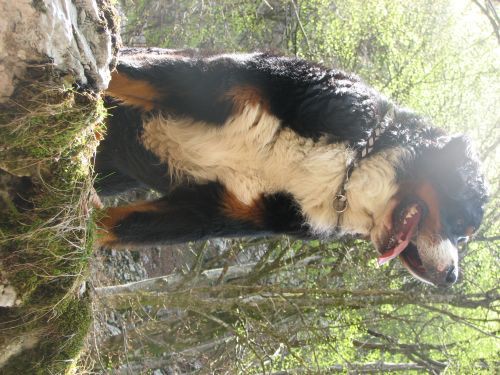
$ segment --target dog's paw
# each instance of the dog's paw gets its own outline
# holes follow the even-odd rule
[[[89,193],[89,204],[92,208],[99,209],[103,209],[104,207],[104,205],[101,200],[97,192],[94,188],[91,188],[90,192]]]

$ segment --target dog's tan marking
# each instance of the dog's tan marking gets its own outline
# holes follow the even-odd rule
[[[255,107],[261,106],[262,110],[269,111],[269,105],[267,101],[265,101],[260,90],[256,87],[248,85],[243,86],[236,86],[230,89],[225,95],[225,97],[233,101],[235,108],[235,113],[241,113],[247,105]]]
[[[469,238],[473,236],[476,230],[476,228],[472,226],[468,226],[465,231],[465,233],[464,233],[466,237],[470,237]]]
[[[417,187],[416,191],[416,195],[426,203],[429,212],[422,225],[422,230],[431,234],[436,235],[440,234],[442,226],[441,223],[440,207],[439,200],[437,193],[433,186],[429,182],[425,182]]]
[[[111,74],[111,80],[108,88],[105,92],[106,94],[123,102],[124,104],[141,108],[147,111],[151,110],[155,107],[155,103],[165,95],[147,81],[140,80],[131,78],[125,74],[115,71]]]
[[[229,217],[233,219],[245,221],[250,222],[259,226],[263,226],[263,217],[265,208],[261,199],[256,199],[250,204],[246,204],[242,202],[232,193],[228,191],[225,191],[222,200],[222,209],[225,214]]]
[[[139,212],[151,212],[158,211],[159,207],[155,204],[151,202],[143,202],[124,206],[106,208],[104,215],[97,223],[98,230],[97,231],[97,241],[100,246],[110,246],[119,243],[120,239],[113,233],[113,229],[122,221],[134,213]]]

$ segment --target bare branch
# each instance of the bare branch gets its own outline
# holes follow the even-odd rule
[[[493,31],[496,36],[498,42],[500,45],[500,19],[493,4],[492,4],[491,0],[486,0],[484,5],[479,2],[479,0],[472,0],[472,2],[478,6],[481,11],[488,19],[493,29]]]

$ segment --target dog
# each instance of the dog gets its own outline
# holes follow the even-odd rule
[[[103,196],[145,186],[165,194],[162,199],[106,209],[101,223],[100,245],[112,247],[169,244],[218,237],[253,236],[284,234],[306,239],[340,237],[349,234],[371,239],[379,253],[380,265],[398,256],[409,272],[422,281],[439,286],[449,286],[458,279],[458,247],[472,236],[481,223],[487,192],[479,163],[466,136],[450,136],[410,110],[398,106],[353,75],[299,59],[262,53],[208,55],[194,50],[140,49],[121,50],[105,99],[109,113],[106,138],[99,145],[96,156],[97,190]]]

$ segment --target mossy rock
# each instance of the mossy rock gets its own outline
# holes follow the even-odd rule
[[[88,273],[88,260],[92,252],[94,227],[89,199],[92,193],[92,159],[97,143],[96,134],[100,133],[105,112],[102,102],[96,95],[75,91],[70,83],[47,68],[38,69],[39,79],[26,81],[21,85],[9,104],[2,107],[0,118],[0,147],[2,151],[1,174],[9,177],[0,192],[0,263],[2,269],[0,283],[15,289],[17,294],[14,306],[8,308],[0,307],[0,373],[5,374],[64,374],[81,350],[91,319],[90,299],[82,288]]]

